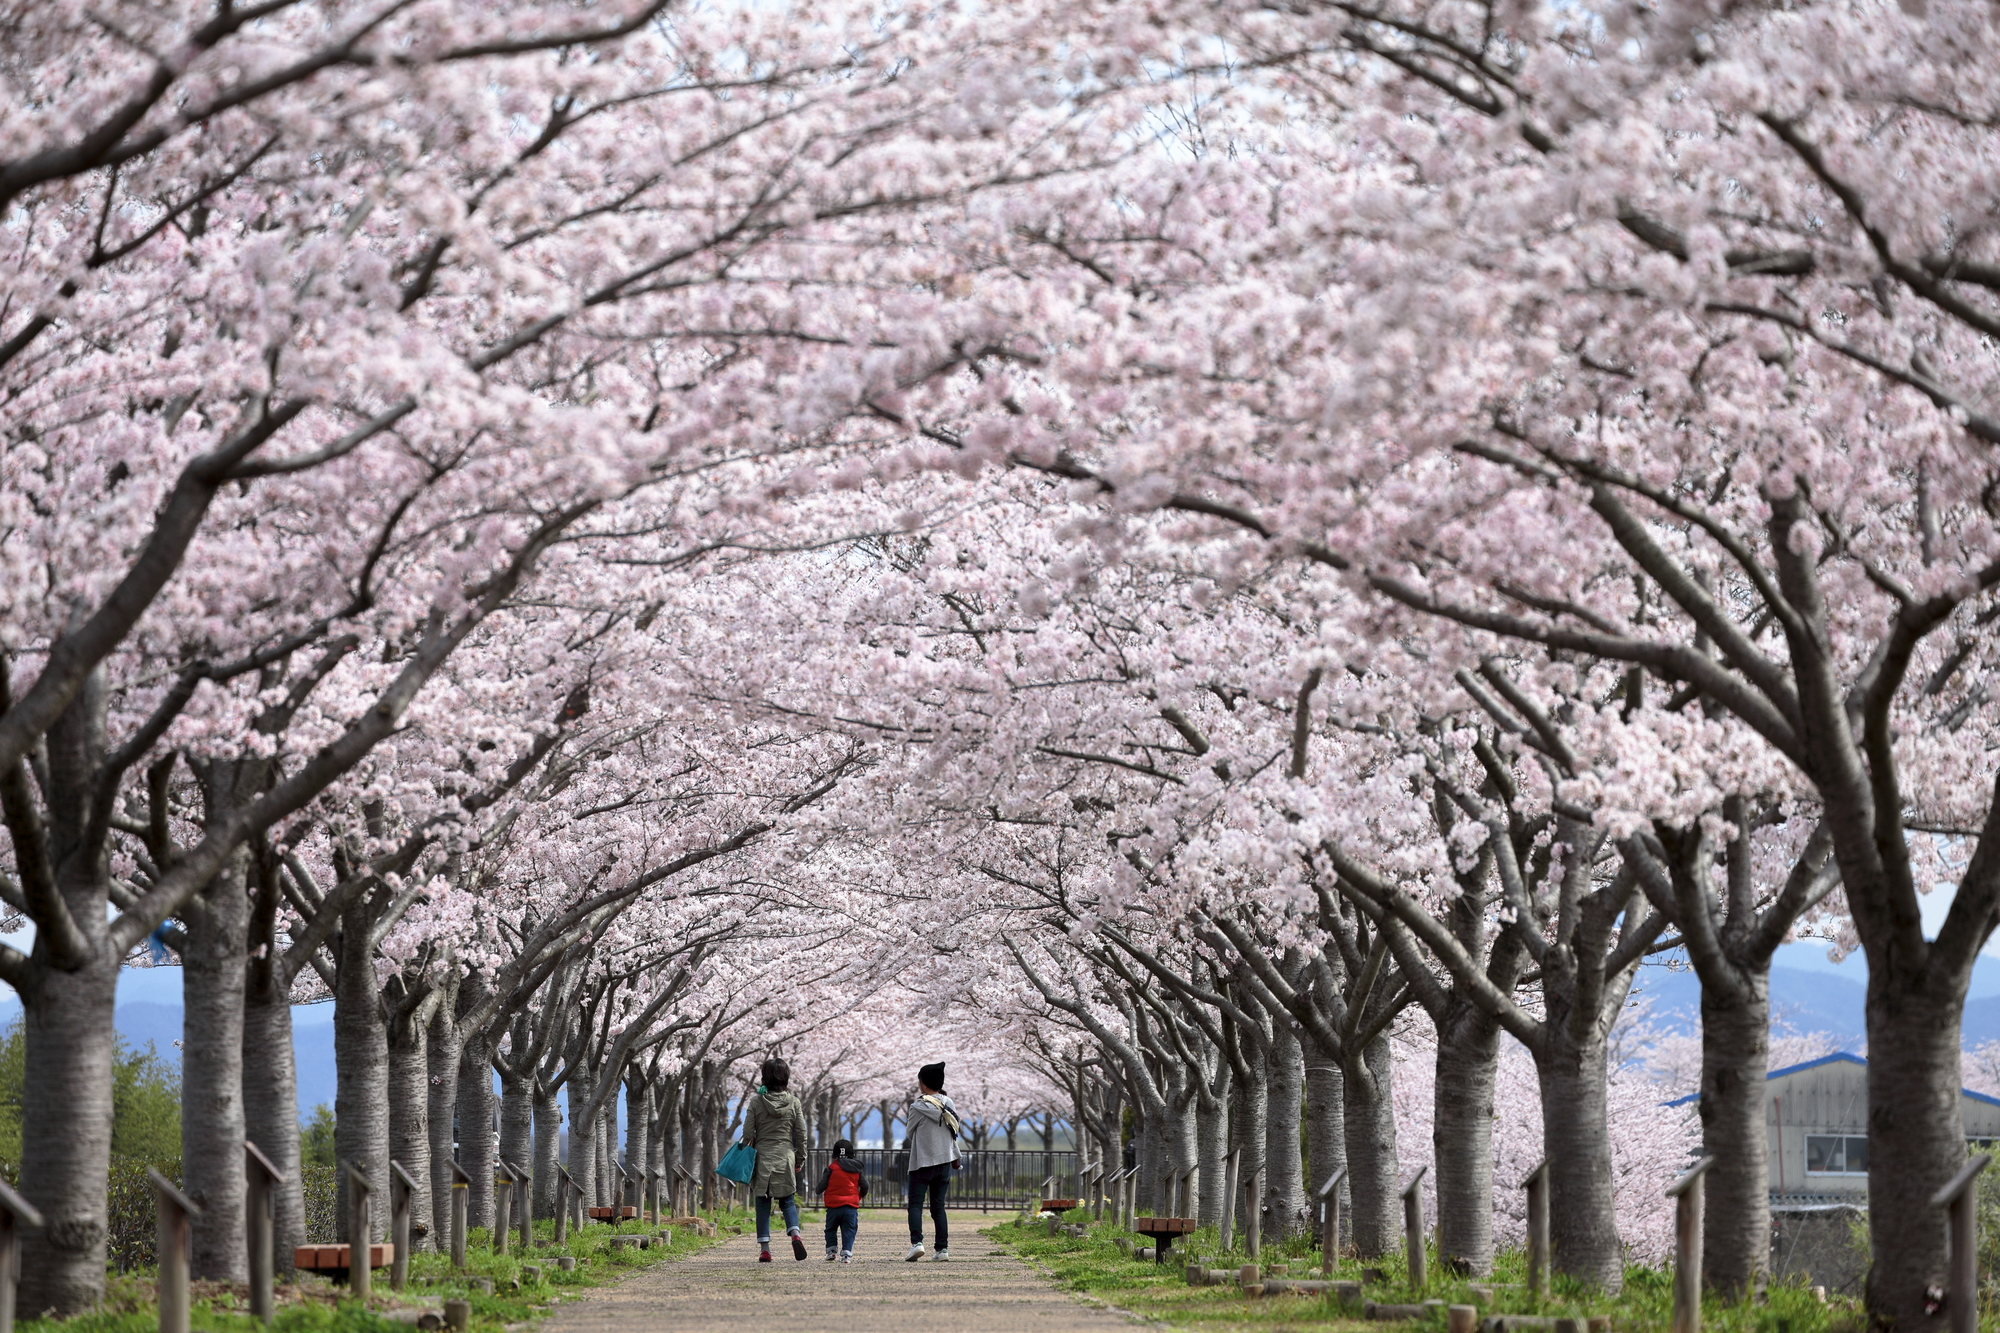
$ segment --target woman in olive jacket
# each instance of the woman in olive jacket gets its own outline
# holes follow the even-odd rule
[[[790,1069],[787,1062],[775,1056],[762,1062],[762,1084],[750,1101],[741,1142],[757,1150],[757,1162],[751,1182],[761,1263],[771,1262],[770,1223],[773,1198],[779,1200],[796,1261],[805,1259],[808,1253],[802,1239],[796,1195],[798,1176],[804,1164],[808,1141],[804,1111],[799,1099],[787,1090]]]

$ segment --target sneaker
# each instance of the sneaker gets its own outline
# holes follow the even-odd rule
[[[839,1257],[837,1248],[833,1246],[827,1246],[825,1254],[825,1260],[829,1262],[834,1262]]]
[[[807,1246],[799,1234],[795,1233],[790,1236],[792,1249],[796,1261],[804,1261],[808,1256]]]
[[[906,1262],[916,1262],[923,1258],[926,1251],[924,1246],[920,1242],[912,1244],[904,1257]]]
[[[932,1256],[933,1262],[949,1262],[949,1257],[948,1249],[940,1248]]]
[[[773,1262],[772,1255],[768,1247],[761,1249],[758,1261],[760,1263],[769,1263]]]
[[[839,1261],[844,1264],[851,1263],[854,1259],[851,1251],[841,1252]]]

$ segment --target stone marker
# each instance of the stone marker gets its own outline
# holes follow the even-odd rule
[[[451,1299],[444,1302],[444,1317],[446,1325],[457,1333],[465,1333],[469,1326],[470,1312],[470,1302],[463,1299]]]
[[[1476,1333],[1478,1325],[1478,1309],[1471,1305],[1450,1305],[1447,1310],[1447,1333]]]

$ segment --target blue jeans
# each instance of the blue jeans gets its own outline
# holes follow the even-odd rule
[[[852,1252],[858,1231],[858,1208],[852,1205],[836,1205],[825,1208],[825,1230],[826,1244],[829,1249],[835,1248],[838,1238],[838,1249],[848,1253]]]
[[[773,1201],[770,1195],[759,1195],[755,1201],[755,1216],[757,1237],[760,1244],[768,1249],[770,1238],[770,1221]],[[788,1235],[795,1235],[800,1231],[799,1212],[795,1195],[788,1194],[779,1200]]]
[[[908,1215],[911,1244],[921,1244],[923,1239],[922,1225],[926,1194],[929,1200],[929,1210],[934,1224],[935,1248],[941,1250],[948,1248],[948,1230],[945,1200],[949,1179],[949,1169],[947,1165],[939,1174],[931,1175],[938,1168],[924,1168],[919,1172],[911,1172],[908,1181]]]

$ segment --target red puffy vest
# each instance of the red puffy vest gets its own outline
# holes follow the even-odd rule
[[[827,1186],[823,1198],[825,1206],[859,1206],[861,1199],[861,1174],[844,1168],[836,1159],[831,1165]]]

